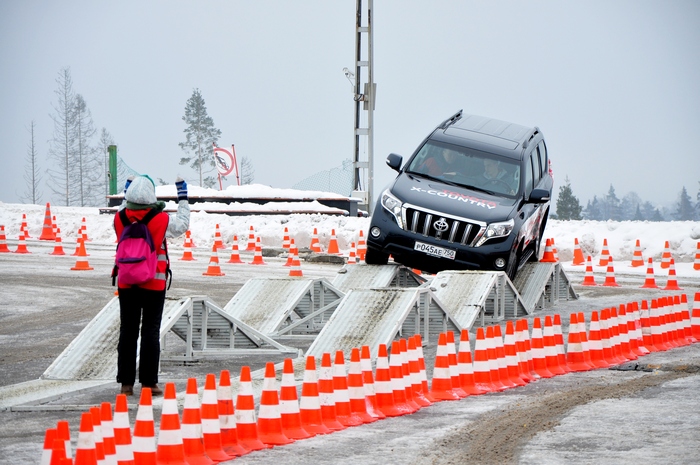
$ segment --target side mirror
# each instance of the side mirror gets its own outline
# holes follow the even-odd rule
[[[398,172],[400,171],[400,169],[402,162],[402,156],[394,153],[392,153],[386,158],[386,163],[389,167]]]
[[[533,189],[529,197],[529,202],[534,203],[545,203],[550,201],[550,194],[548,190],[542,189]]]

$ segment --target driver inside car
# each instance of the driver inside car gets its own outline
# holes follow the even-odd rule
[[[496,191],[513,195],[515,194],[514,179],[510,176],[506,170],[502,168],[499,160],[487,159],[483,160],[484,167],[484,171],[482,175],[483,179],[482,180],[484,186],[494,187]]]

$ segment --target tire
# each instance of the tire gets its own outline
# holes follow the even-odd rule
[[[511,282],[513,282],[517,273],[519,263],[520,259],[520,255],[512,251],[508,261],[508,265],[505,271],[507,275]]]
[[[368,247],[366,251],[365,258],[365,263],[369,265],[386,265],[388,262],[389,254],[384,253],[374,249]]]

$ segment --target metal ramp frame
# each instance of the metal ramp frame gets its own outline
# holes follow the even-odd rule
[[[356,264],[354,265],[346,265],[338,271],[337,275],[333,280],[333,285],[342,292],[346,293],[353,289],[365,289],[395,287],[418,287],[427,280],[410,269],[402,265],[395,264],[383,265],[376,265]]]
[[[431,289],[443,307],[447,309],[458,323],[462,329],[470,329],[479,319],[482,326],[489,323],[498,323],[507,318],[516,318],[524,316],[530,313],[519,293],[503,271],[441,271],[430,282],[422,285]]]
[[[342,300],[326,325],[305,353],[320,359],[325,352],[334,354],[337,350],[342,350],[348,359],[352,349],[368,345],[372,354],[376,356],[380,344],[385,343],[388,348],[395,339],[420,333],[424,344],[437,340],[440,333],[449,330],[459,332],[462,328],[435,298],[429,288],[382,288],[378,289],[352,289]]]
[[[301,278],[253,278],[248,281],[223,308],[224,312],[271,338],[282,337],[313,337],[320,332],[335,310],[345,294],[323,279]]]
[[[529,313],[552,306],[561,300],[577,300],[578,296],[560,263],[538,262],[526,264],[517,274],[514,284],[520,293]]]

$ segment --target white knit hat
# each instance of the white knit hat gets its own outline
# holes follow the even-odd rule
[[[149,205],[157,202],[157,198],[155,192],[155,186],[152,180],[143,176],[138,176],[130,184],[126,192],[125,197],[128,202],[136,204]]]

